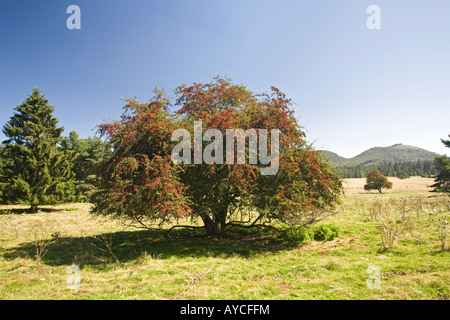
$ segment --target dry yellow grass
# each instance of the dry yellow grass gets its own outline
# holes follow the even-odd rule
[[[419,176],[415,176],[407,179],[401,179],[394,177],[387,177],[390,182],[394,183],[392,189],[382,189],[383,193],[389,194],[401,192],[428,192],[434,189],[429,187],[434,183],[434,178],[423,178]],[[366,182],[366,178],[353,178],[351,179],[344,179],[344,185],[347,193],[351,195],[352,194],[363,194],[378,193],[378,191],[365,191],[364,186]]]

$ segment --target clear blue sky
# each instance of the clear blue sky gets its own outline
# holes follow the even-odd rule
[[[349,158],[371,147],[402,143],[421,147],[441,154],[449,152],[439,140],[450,135],[450,1],[446,0],[311,0],[279,1],[249,0],[163,0],[156,1],[44,0],[40,1],[0,0],[0,126],[12,116],[14,107],[19,104],[30,94],[33,87],[37,86],[55,107],[55,114],[66,135],[73,129],[83,137],[96,134],[95,127],[106,119],[117,119],[122,111],[122,98],[136,97],[144,101],[151,97],[152,89],[157,86],[171,93],[176,86],[196,82],[210,82],[215,75],[226,76],[256,92],[268,91],[271,85],[276,86],[294,101],[296,115],[316,148],[329,150]],[[81,8],[81,30],[70,30],[66,27],[67,7],[73,4]],[[378,5],[381,9],[381,30],[369,30],[366,26],[368,5]]]

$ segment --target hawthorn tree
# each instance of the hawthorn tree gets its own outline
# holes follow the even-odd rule
[[[388,179],[377,170],[372,170],[367,173],[366,178],[366,183],[364,187],[364,190],[378,190],[380,194],[381,192],[382,194],[382,188],[392,189],[392,182],[388,181]]]
[[[441,192],[450,192],[450,158],[445,155],[441,155],[435,159],[435,166],[439,173],[435,176],[435,183],[431,187],[435,188],[434,191]],[[441,139],[442,142],[446,147],[450,148],[450,140]]]
[[[173,104],[163,92],[156,90],[153,98],[147,104],[128,99],[122,117],[118,122],[100,124],[99,129],[102,136],[106,137],[113,147],[113,156],[102,164],[101,189],[94,198],[94,213],[127,217],[141,226],[148,228],[156,224],[160,227],[167,223],[175,227],[183,226],[179,218],[200,219],[208,235],[223,235],[227,227],[235,225],[249,227],[274,228],[281,223],[307,225],[322,219],[338,201],[342,191],[342,181],[321,154],[306,143],[304,134],[290,109],[291,102],[278,88],[272,87],[270,93],[254,94],[244,86],[232,84],[228,79],[217,78],[209,84],[180,85],[175,91],[176,99]],[[220,155],[215,148],[213,152],[216,158],[214,163],[187,161],[189,163],[175,163],[171,157],[172,150],[180,141],[172,141],[172,133],[177,129],[186,129],[194,138],[196,121],[202,121],[202,130],[217,129],[218,134],[212,139],[202,139],[203,152],[222,141],[226,142],[226,129],[259,130],[279,129],[279,168],[275,175],[260,174],[265,164],[250,162],[249,139],[245,145],[245,163],[238,163],[237,147],[232,150],[233,163],[224,160],[231,155]],[[182,152],[188,159],[197,152],[191,142]],[[271,136],[266,139],[271,149],[273,141]],[[257,160],[262,156],[261,150],[257,149]],[[177,108],[176,112],[169,112],[171,106]]]
[[[58,146],[62,139],[61,135],[63,128],[57,126],[58,119],[53,116],[54,107],[48,104],[48,100],[42,95],[38,89],[34,88],[31,95],[20,105],[15,108],[15,113],[3,128],[3,132],[8,139],[3,142],[5,146],[2,153],[5,161],[3,165],[3,172],[1,184],[3,193],[3,201],[10,203],[22,202],[30,204],[30,212],[37,212],[39,205],[52,204],[73,200],[73,175],[71,163],[64,153],[59,150]]]

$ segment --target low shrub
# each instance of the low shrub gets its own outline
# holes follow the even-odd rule
[[[339,236],[340,232],[340,231],[339,227],[333,224],[321,224],[323,225],[316,226],[313,231],[314,235],[314,240],[319,241],[330,241],[334,239]]]
[[[284,230],[281,235],[284,240],[291,242],[295,242],[304,243],[310,241],[314,239],[314,233],[312,229],[306,227],[303,227],[299,228],[291,228],[287,230]]]
[[[312,240],[321,241],[330,241],[338,237],[340,233],[340,228],[333,224],[323,224],[312,228],[305,227],[291,228],[287,229],[282,232],[281,237],[285,240],[291,242],[295,242],[304,243]]]

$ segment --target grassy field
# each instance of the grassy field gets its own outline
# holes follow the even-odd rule
[[[415,178],[401,180],[389,178],[395,186],[382,194],[362,190],[364,179],[348,179],[346,184],[347,192],[335,214],[321,223],[334,223],[342,229],[339,237],[332,241],[299,243],[287,242],[274,236],[255,233],[230,232],[224,239],[207,238],[200,231],[182,230],[169,233],[128,228],[115,220],[89,215],[89,204],[70,204],[44,208],[37,214],[23,214],[23,206],[0,206],[0,299],[434,299],[450,299],[450,242],[446,237],[446,220],[450,213],[450,201],[448,196],[428,192],[433,179]],[[74,264],[80,271],[73,273]],[[80,280],[79,286],[75,280],[78,275]]]

